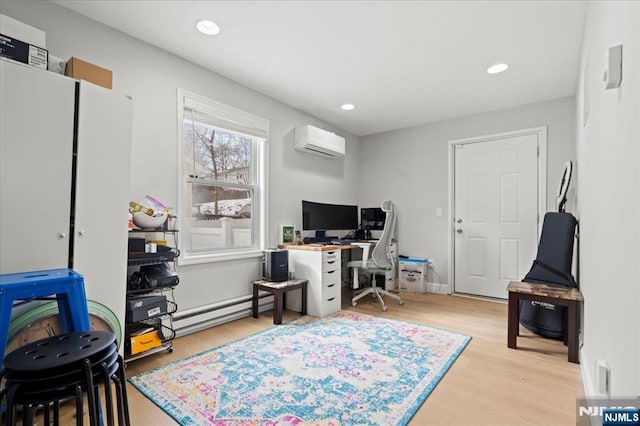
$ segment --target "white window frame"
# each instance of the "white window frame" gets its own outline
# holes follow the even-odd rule
[[[254,212],[256,216],[253,231],[255,238],[253,246],[244,248],[231,248],[223,250],[218,249],[195,254],[187,252],[187,242],[190,235],[183,235],[179,240],[179,247],[181,254],[178,260],[179,265],[188,265],[258,257],[262,257],[266,239],[266,177],[267,159],[265,154],[269,130],[269,121],[263,118],[182,89],[178,88],[177,95],[177,125],[178,199],[178,227],[186,233],[190,229],[187,223],[189,217],[184,216],[185,202],[184,185],[188,179],[184,176],[182,152],[183,143],[183,123],[185,109],[192,108],[207,115],[208,122],[213,122],[215,126],[230,131],[247,135],[257,139],[255,157],[256,177],[257,181],[253,201],[255,205]]]

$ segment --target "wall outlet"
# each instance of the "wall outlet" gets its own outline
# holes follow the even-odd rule
[[[609,393],[609,389],[610,369],[608,364],[605,360],[597,359],[595,362],[595,383],[596,391],[600,394],[605,395]]]

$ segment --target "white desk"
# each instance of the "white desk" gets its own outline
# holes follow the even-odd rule
[[[304,245],[280,245],[279,248],[289,250],[289,270],[294,271],[295,277],[309,280],[308,289],[307,314],[320,317],[331,315],[341,309],[342,265],[342,258],[347,256],[356,261],[363,251],[356,247],[349,245],[343,245],[313,246],[305,243]],[[287,298],[286,309],[299,312],[302,310],[301,299],[298,294],[292,294],[292,297]],[[385,273],[385,283],[384,288],[388,290],[396,288],[396,269]],[[397,258],[396,242],[393,242],[391,248],[394,258]],[[290,293],[298,292],[301,290],[294,290]]]
[[[308,280],[307,293],[307,313],[312,316],[323,317],[330,315],[341,309],[341,279],[342,275],[341,254],[343,250],[348,250],[352,246],[328,246],[318,247],[307,245],[287,245],[280,247],[289,250],[289,270],[294,271],[295,277]],[[286,307],[289,310],[300,312],[302,308],[300,296],[292,294],[293,297],[287,298]],[[294,290],[290,293],[298,292],[301,290]]]

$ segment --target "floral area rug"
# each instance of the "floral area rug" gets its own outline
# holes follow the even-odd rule
[[[270,328],[256,334],[135,376],[128,379],[134,386],[182,425],[294,425],[305,424],[328,425],[398,425],[407,423],[470,341],[470,337],[422,325],[346,311],[341,311],[327,318],[305,317]]]

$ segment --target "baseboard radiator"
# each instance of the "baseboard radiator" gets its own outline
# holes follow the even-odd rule
[[[176,332],[176,336],[179,337],[205,329],[252,315],[252,295],[242,297],[178,312],[173,316],[173,326]],[[260,295],[259,302],[259,312],[267,310],[273,309],[273,298],[271,294],[266,292]]]

